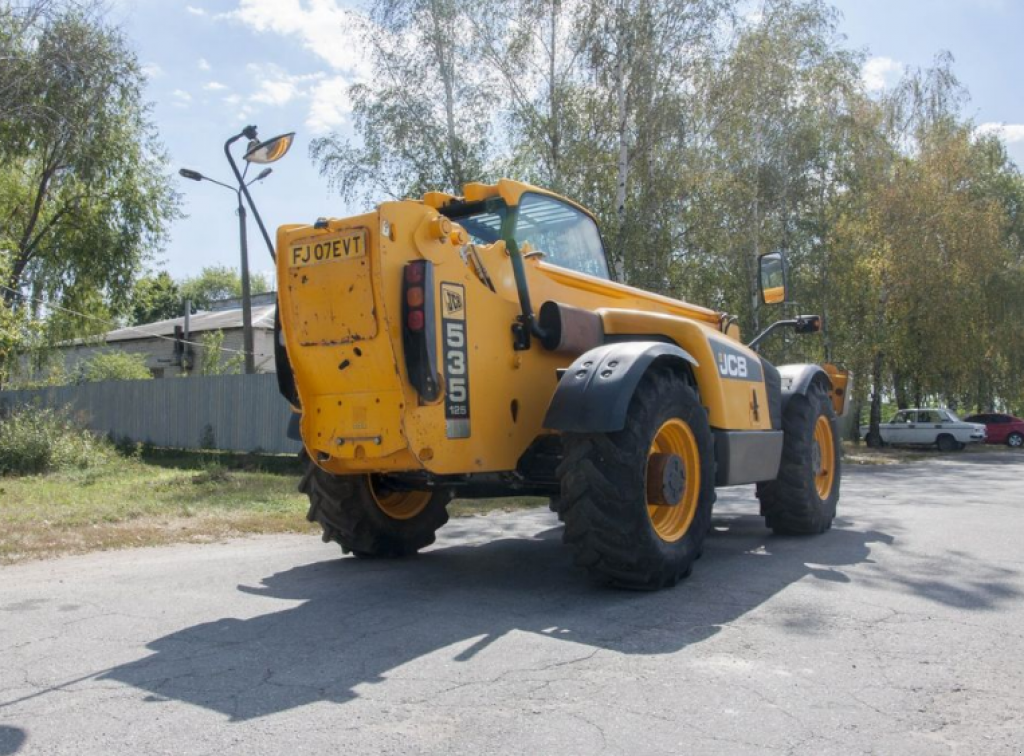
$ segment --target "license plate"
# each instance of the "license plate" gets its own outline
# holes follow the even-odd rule
[[[320,237],[291,245],[288,252],[289,267],[295,268],[343,260],[365,257],[367,250],[367,235],[365,230],[343,232],[335,236]]]

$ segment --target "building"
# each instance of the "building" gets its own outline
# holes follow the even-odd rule
[[[120,328],[86,340],[78,340],[59,347],[68,375],[77,372],[78,365],[99,353],[115,350],[146,356],[146,365],[155,378],[173,377],[187,373],[203,373],[204,361],[210,359],[202,346],[204,335],[219,331],[224,334],[218,359],[221,365],[231,361],[240,362],[244,344],[241,299],[235,298],[215,303],[211,310],[148,324]],[[257,373],[275,373],[273,347],[276,291],[251,296],[255,367]]]

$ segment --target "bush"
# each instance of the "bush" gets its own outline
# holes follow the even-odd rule
[[[87,382],[92,382],[118,380],[147,380],[153,377],[146,365],[147,361],[146,355],[129,353],[118,351],[109,351],[96,354],[82,365],[82,381]]]
[[[110,446],[73,421],[68,411],[22,407],[12,411],[0,420],[0,475],[29,475],[61,470],[89,468],[108,461],[112,455]]]

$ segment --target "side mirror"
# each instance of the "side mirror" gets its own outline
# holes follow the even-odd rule
[[[785,256],[779,251],[762,255],[758,258],[759,268],[759,284],[762,302],[766,304],[777,304],[785,302],[787,297],[787,268]]]

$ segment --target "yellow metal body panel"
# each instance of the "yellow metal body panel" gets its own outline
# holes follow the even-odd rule
[[[419,470],[440,474],[510,471],[535,438],[546,432],[541,425],[558,383],[556,370],[570,365],[574,356],[548,352],[537,342],[527,351],[514,351],[510,327],[521,312],[511,262],[502,242],[474,248],[495,290],[483,284],[457,224],[445,230],[436,208],[449,195],[433,195],[426,201],[384,202],[376,212],[328,223],[326,229],[287,225],[278,230],[278,273],[283,331],[302,408],[301,433],[309,453],[325,469],[335,474]],[[712,426],[729,430],[770,430],[767,395],[763,381],[729,380],[719,373],[713,348],[716,340],[756,361],[757,357],[738,342],[738,328],[726,325],[721,313],[564,269],[531,257],[524,265],[534,306],[550,300],[600,313],[606,334],[667,337],[697,359],[696,378]],[[424,404],[407,378],[402,339],[402,277],[405,264],[418,258],[433,261],[436,315],[440,323],[440,291],[443,286],[463,287],[471,432],[469,438],[448,438],[443,398]],[[294,265],[294,255],[283,252],[328,239],[348,238],[353,234],[365,234],[366,255],[333,257],[313,265]],[[534,187],[504,180],[495,186],[477,185],[471,190],[482,196],[500,195],[509,202]],[[439,326],[437,337],[438,371],[443,373],[444,347]]]

